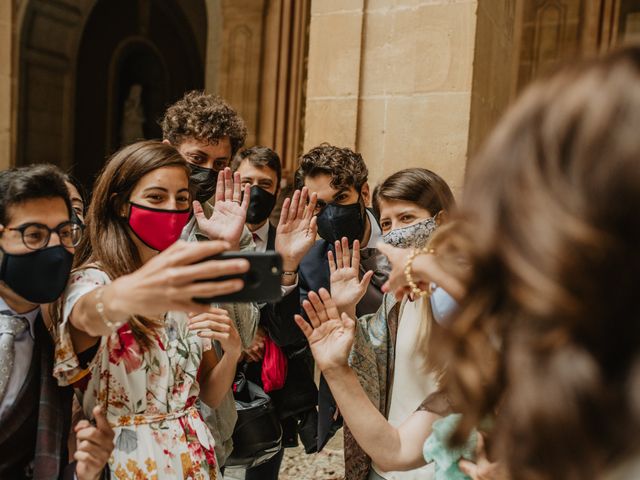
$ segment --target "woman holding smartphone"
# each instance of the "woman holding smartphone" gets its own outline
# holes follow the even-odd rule
[[[60,384],[74,386],[85,414],[90,417],[94,406],[101,405],[115,433],[115,449],[108,465],[112,475],[151,478],[217,478],[219,472],[214,453],[214,439],[195,406],[198,399],[215,408],[232,384],[242,343],[225,310],[194,303],[193,297],[211,297],[239,291],[243,287],[241,280],[211,281],[215,277],[243,273],[249,266],[245,259],[199,261],[229,248],[227,242],[175,243],[190,215],[189,168],[176,149],[166,144],[150,141],[128,145],[111,158],[96,181],[93,200],[86,219],[86,235],[78,249],[77,258],[80,263],[72,274],[64,296],[62,314],[59,323],[54,373]],[[218,359],[209,339],[218,339],[225,353]],[[246,207],[238,197],[237,202]]]

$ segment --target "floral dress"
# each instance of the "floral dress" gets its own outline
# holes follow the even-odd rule
[[[110,282],[108,275],[96,268],[88,268],[72,273],[64,298],[63,321],[59,326],[54,373],[60,385],[73,385],[85,415],[91,419],[93,407],[101,404],[106,411],[108,420],[115,432],[115,448],[109,462],[111,479],[214,479],[220,477],[215,458],[213,437],[196,407],[199,391],[197,376],[205,345],[201,338],[187,329],[187,315],[173,311],[166,314],[163,328],[159,329],[151,347],[146,349],[136,341],[128,323],[109,337],[101,337],[95,356],[84,366],[73,349],[70,333],[69,316],[74,306],[81,297],[95,289]]]

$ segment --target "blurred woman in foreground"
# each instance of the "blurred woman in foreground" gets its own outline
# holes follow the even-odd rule
[[[464,417],[453,439],[464,438],[483,418],[497,414],[489,453],[506,466],[512,478],[536,479],[639,478],[640,458],[636,439],[639,425],[640,363],[640,305],[635,297],[640,273],[640,120],[640,48],[629,48],[568,69],[530,88],[498,126],[480,156],[470,163],[461,217],[445,248],[408,261],[408,251],[388,251],[394,270],[388,288],[401,293],[407,289],[409,275],[414,285],[433,281],[426,264],[445,261],[446,252],[463,257],[470,267],[464,294],[454,320],[438,345],[439,356],[449,361],[442,387]],[[388,438],[383,448],[401,455],[406,451],[408,434],[420,429],[418,412],[397,430],[373,411],[356,423],[348,419],[361,414],[362,408],[338,394],[350,373],[346,362],[355,323],[344,314],[341,319],[326,300],[313,305],[317,314],[310,325],[298,320],[350,426],[362,422],[362,434]],[[414,450],[413,458],[403,457],[408,469],[420,460]]]

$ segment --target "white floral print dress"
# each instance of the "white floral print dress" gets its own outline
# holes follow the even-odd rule
[[[221,478],[216,463],[213,437],[196,407],[199,391],[197,378],[204,347],[202,339],[187,329],[187,314],[172,312],[166,313],[164,327],[159,330],[151,348],[145,349],[136,341],[127,323],[109,337],[102,337],[92,360],[83,369],[71,343],[69,317],[74,306],[81,297],[95,289],[110,282],[108,275],[96,268],[88,268],[72,273],[64,298],[63,318],[58,333],[54,374],[60,385],[73,385],[86,416],[91,419],[93,407],[99,404],[107,410],[107,418],[115,432],[115,448],[109,462],[111,479],[210,479]]]

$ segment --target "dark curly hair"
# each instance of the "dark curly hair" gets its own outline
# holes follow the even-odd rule
[[[301,156],[299,163],[299,167],[296,173],[296,187],[301,188],[304,184],[304,180],[307,176],[312,178],[318,175],[325,174],[332,176],[331,186],[336,189],[347,188],[353,186],[358,192],[367,181],[368,177],[368,170],[361,155],[348,148],[344,148],[333,146],[327,143],[323,143]]]
[[[186,138],[192,138],[210,143],[216,143],[225,136],[229,137],[233,156],[244,144],[248,132],[244,121],[235,110],[220,97],[206,94],[201,91],[189,91],[181,99],[169,107],[160,123],[163,133],[163,137],[173,145],[178,147]]]

